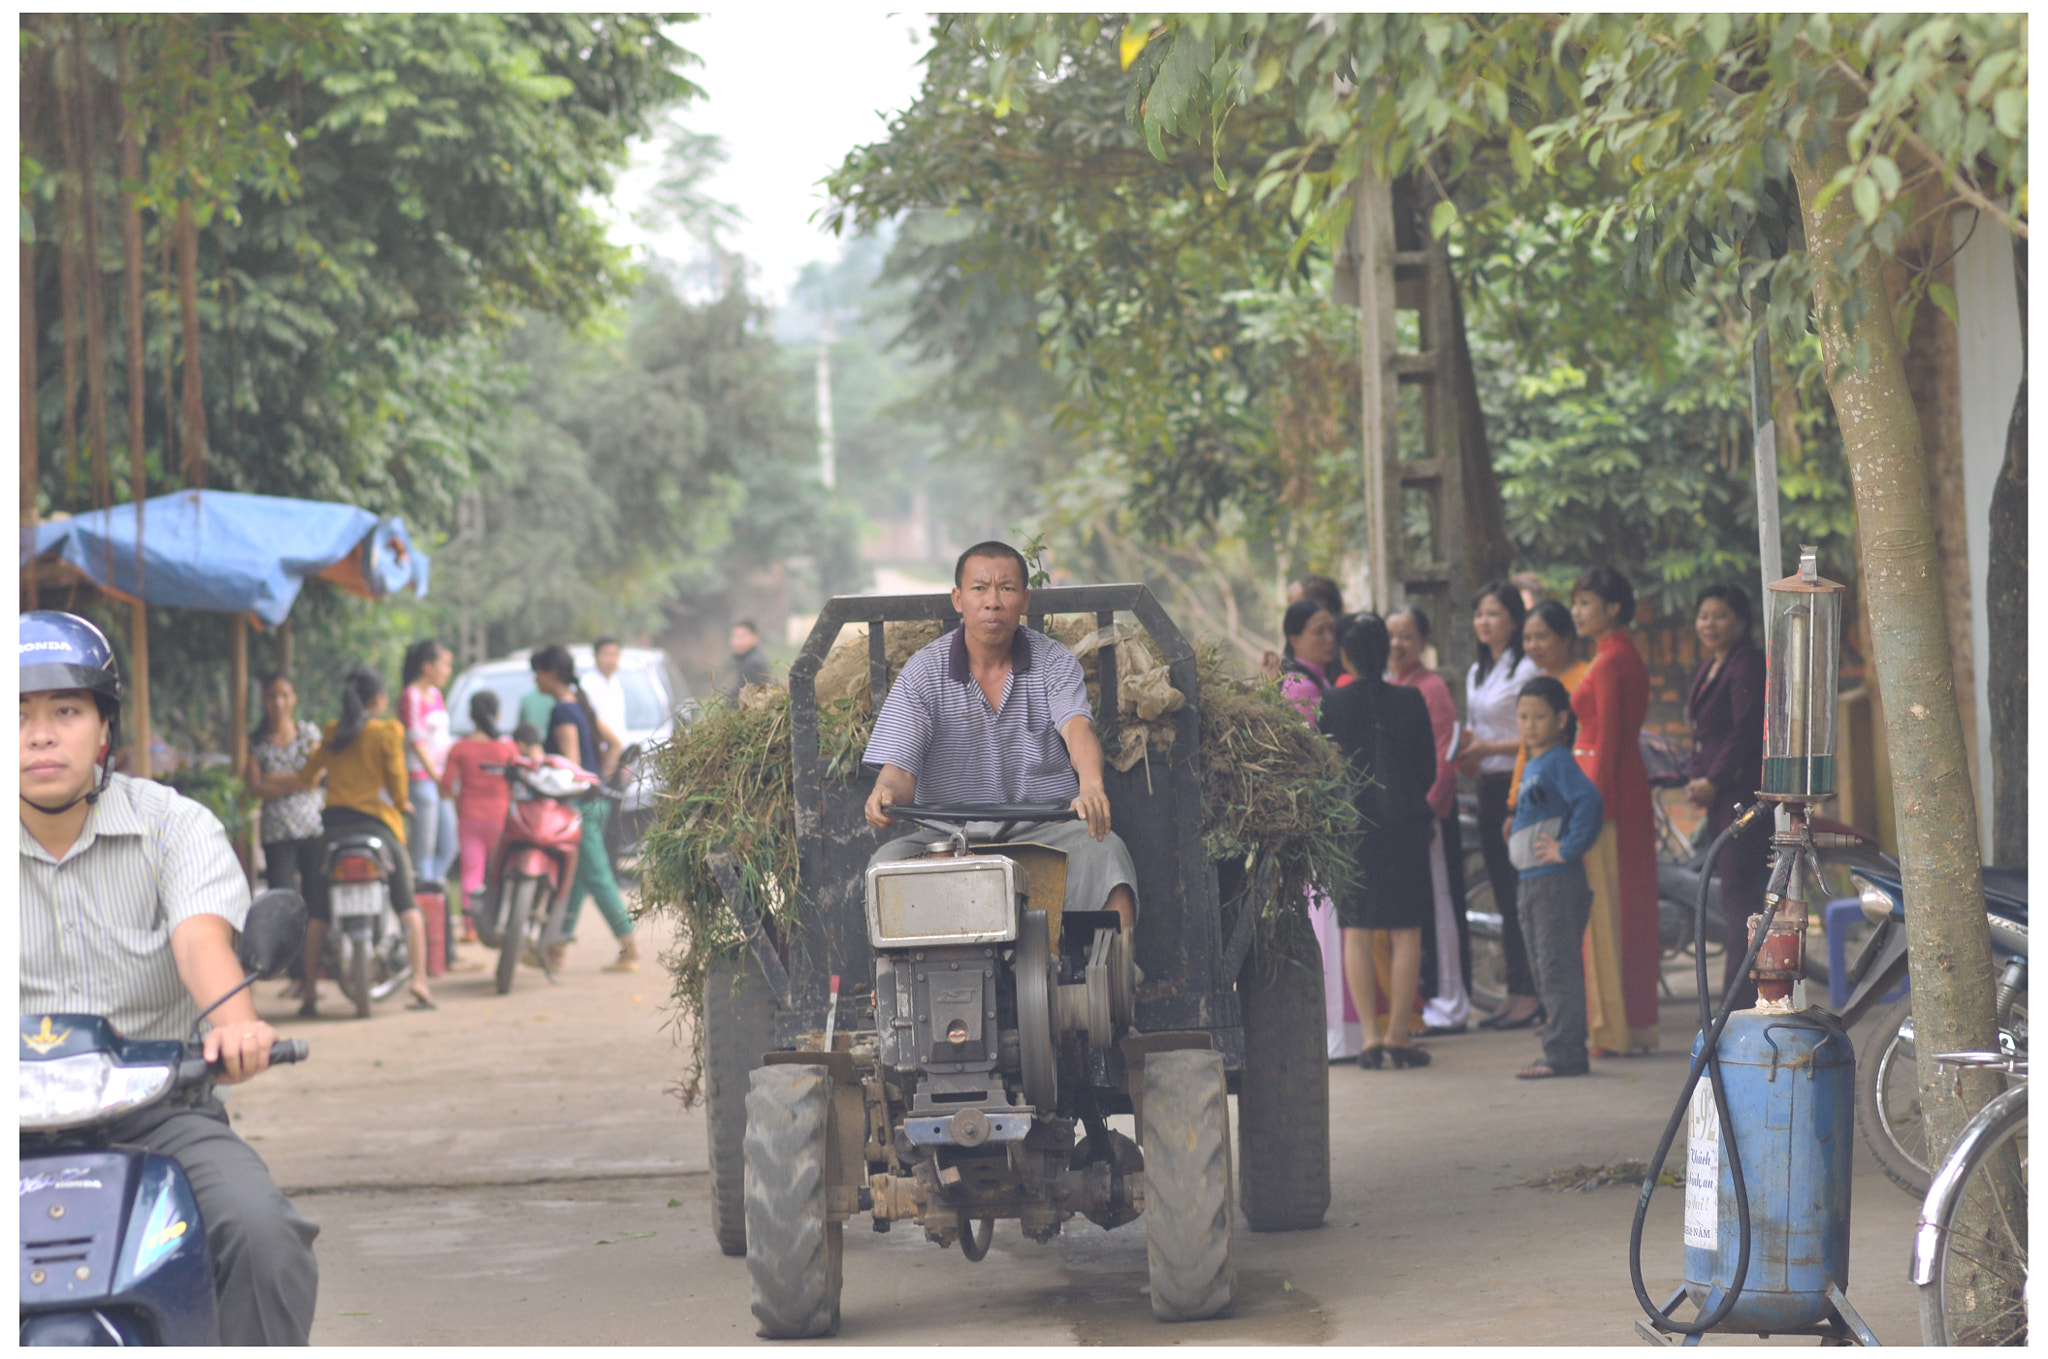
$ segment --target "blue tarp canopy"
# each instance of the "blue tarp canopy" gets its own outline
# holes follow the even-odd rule
[[[378,599],[410,586],[422,598],[427,592],[429,558],[413,549],[402,521],[349,505],[201,489],[174,493],[142,502],[142,577],[137,578],[137,506],[130,503],[37,526],[22,552],[23,569],[40,560],[60,561],[109,594],[154,605],[251,614],[268,628],[283,623],[307,577],[318,575],[365,598]]]

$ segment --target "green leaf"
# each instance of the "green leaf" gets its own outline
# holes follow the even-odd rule
[[[1459,213],[1455,203],[1448,199],[1438,200],[1431,211],[1429,225],[1431,236],[1440,240],[1445,238],[1459,218]]]
[[[598,1239],[596,1245],[610,1245],[629,1240],[653,1238],[658,1234],[654,1230],[644,1232],[629,1232],[619,1233],[612,1237]]]
[[[1534,175],[1534,158],[1527,138],[1520,127],[1511,127],[1508,136],[1508,148],[1511,162],[1518,179],[1525,183]]]
[[[1929,286],[1929,297],[1950,321],[1953,324],[1960,324],[1957,302],[1954,292],[1948,285],[1938,282],[1932,282]]]
[[[1982,104],[1988,99],[1995,85],[2020,54],[2016,49],[2008,49],[1993,53],[1980,63],[1971,81],[1967,95],[1968,101],[1973,104]]]
[[[1304,174],[1297,179],[1289,210],[1289,216],[1295,220],[1300,221],[1307,210],[1313,187],[1309,177]]]
[[[1851,191],[1853,203],[1860,217],[1867,223],[1874,223],[1881,208],[1881,200],[1879,188],[1874,179],[1866,175],[1858,177],[1853,183]]]
[[[2016,140],[2024,137],[2026,129],[2027,91],[2020,89],[2006,89],[1998,92],[1993,101],[1993,116],[1999,131],[2007,137]]]

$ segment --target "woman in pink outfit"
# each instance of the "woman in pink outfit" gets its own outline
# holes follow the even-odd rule
[[[443,796],[452,800],[455,807],[466,939],[473,936],[474,901],[485,885],[486,870],[501,833],[510,807],[510,785],[502,773],[484,773],[482,765],[502,765],[517,755],[513,741],[498,734],[499,698],[486,687],[471,697],[469,710],[474,730],[451,746],[438,785]]]

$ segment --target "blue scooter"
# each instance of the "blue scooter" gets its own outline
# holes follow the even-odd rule
[[[219,1345],[213,1273],[195,1194],[176,1160],[109,1141],[111,1126],[138,1110],[209,1087],[218,1070],[204,1062],[197,1034],[188,1042],[124,1040],[104,1019],[88,1015],[21,1015],[20,1112],[20,1345]],[[206,1009],[201,1018],[258,980],[282,973],[303,941],[305,906],[296,892],[272,889],[253,901],[237,952],[249,977]],[[272,1047],[271,1063],[303,1061],[308,1047],[302,1040],[281,1040]]]

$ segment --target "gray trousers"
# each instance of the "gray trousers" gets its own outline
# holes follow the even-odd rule
[[[231,1130],[225,1108],[216,1099],[198,1107],[158,1107],[144,1110],[116,1126],[114,1140],[175,1159],[184,1168],[197,1200],[213,1268],[221,1341],[225,1345],[307,1345],[315,1308],[319,1272],[312,1246],[320,1227],[304,1219],[277,1187],[261,1157]]]
[[[1041,823],[1016,823],[1007,835],[998,835],[1003,823],[970,821],[965,827],[971,843],[1025,842],[1045,845],[1065,853],[1067,870],[1063,903],[1063,910],[1095,911],[1105,909],[1110,892],[1118,885],[1129,886],[1136,904],[1135,869],[1125,843],[1113,831],[1097,842],[1082,821]],[[908,835],[883,843],[871,858],[871,865],[899,861],[921,856],[931,845],[947,838],[945,833],[918,828]]]
[[[1519,913],[1538,993],[1549,1018],[1541,1032],[1544,1063],[1560,1074],[1579,1074],[1589,1069],[1587,1005],[1582,950],[1593,898],[1582,862],[1574,862],[1562,871],[1521,878],[1518,891]]]

